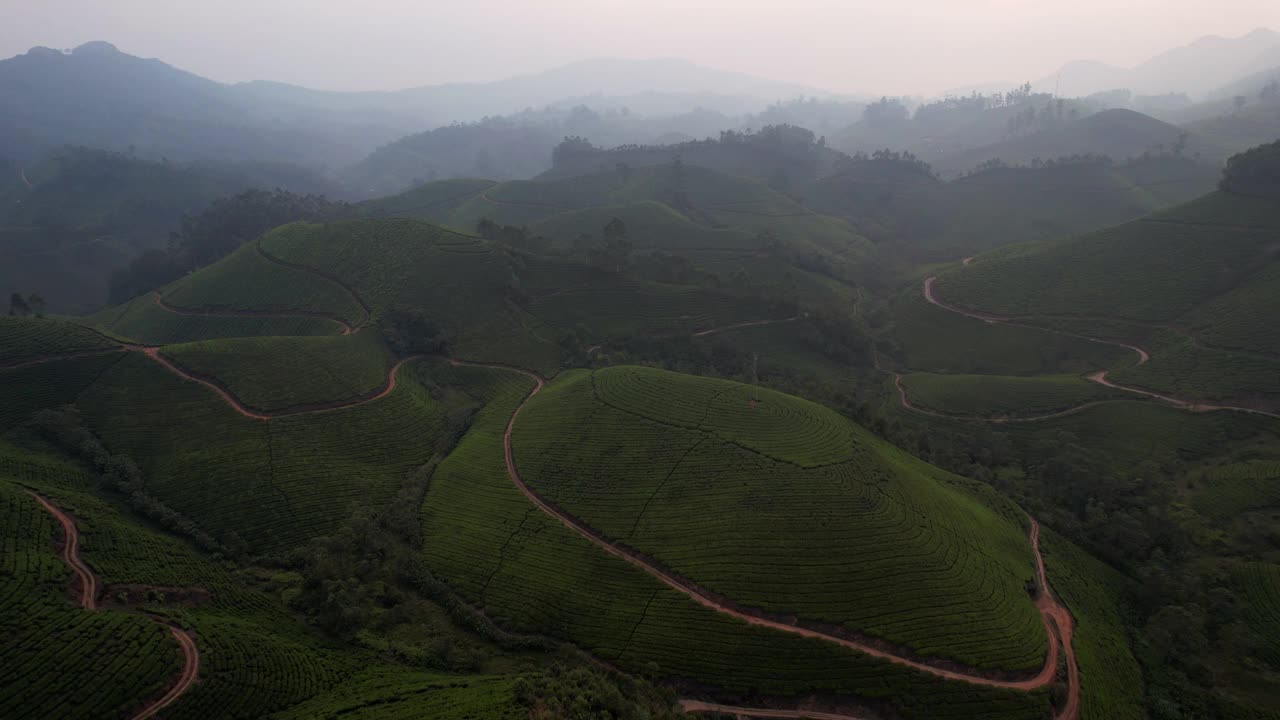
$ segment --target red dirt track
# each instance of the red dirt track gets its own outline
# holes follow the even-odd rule
[[[1069,611],[1058,603],[1049,591],[1043,563],[1039,550],[1039,524],[1030,517],[1030,538],[1035,556],[1041,591],[1035,604],[1041,613],[1049,645],[1045,664],[1035,677],[1022,680],[1000,680],[935,666],[895,654],[887,650],[815,630],[769,619],[741,609],[728,607],[692,583],[609,541],[574,517],[560,510],[532,490],[521,478],[514,458],[511,439],[515,423],[522,409],[545,385],[545,381],[534,373],[510,367],[453,360],[454,364],[507,370],[519,373],[533,380],[536,385],[513,411],[503,434],[504,459],[509,478],[530,502],[566,527],[606,552],[640,569],[669,587],[708,608],[750,624],[801,636],[823,640],[869,655],[942,678],[978,685],[1024,691],[1033,691],[1050,685],[1056,679],[1060,641],[1057,633],[1061,632],[1065,640],[1068,668],[1075,667],[1074,652],[1070,645],[1071,620]],[[1076,720],[1078,702],[1069,701],[1066,710],[1058,716],[1059,720]],[[757,717],[786,717],[771,710],[760,710]],[[1068,693],[1078,698],[1078,682],[1073,681]],[[845,720],[848,716],[830,716]]]
[[[91,571],[78,557],[78,531],[72,518],[37,493],[28,491],[44,508],[58,520],[62,527],[64,536],[62,558],[78,577],[81,585],[81,606],[87,610],[96,610],[97,580]]]
[[[1134,345],[1022,323],[1011,317],[973,312],[947,304],[937,299],[934,293],[935,275],[925,279],[923,286],[923,295],[928,302],[947,311],[991,324],[1001,324],[1041,331],[1062,336],[1071,337],[1132,350],[1138,355],[1138,366],[1150,361],[1150,355],[1146,350]],[[1086,376],[1088,380],[1110,388],[1152,398],[1184,410],[1197,412],[1233,411],[1280,419],[1280,414],[1247,407],[1202,403],[1161,394],[1139,388],[1117,384],[1107,379],[1108,371],[1096,371]],[[1046,419],[1076,412],[1100,403],[1094,402],[1053,414],[1016,419],[1023,421]],[[903,406],[917,412],[945,417],[953,417],[916,408],[907,401],[905,392],[899,381],[898,386]],[[986,418],[967,418],[978,420]]]
[[[28,489],[29,494],[43,507],[57,519],[62,526],[65,537],[62,555],[64,560],[77,576],[81,585],[81,604],[84,609],[92,611],[96,609],[97,580],[93,573],[80,559],[78,553],[78,531],[73,519],[42,496]],[[198,678],[199,666],[199,651],[193,638],[186,631],[157,619],[162,624],[169,628],[184,655],[184,666],[176,683],[158,700],[152,703],[133,716],[131,720],[145,720],[178,700]]]

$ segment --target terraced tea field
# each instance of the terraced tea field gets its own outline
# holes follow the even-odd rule
[[[319,696],[285,712],[272,716],[273,720],[311,720],[315,718],[348,718],[352,720],[417,720],[428,717],[437,720],[471,720],[481,718],[496,720],[526,720],[529,710],[516,704],[513,690],[514,680],[510,677],[488,677],[482,676],[461,678],[418,671],[377,669],[360,673],[328,694]]]
[[[53,549],[59,531],[57,521],[4,472],[0,471],[0,541],[0,632],[6,640],[0,646],[0,703],[9,718],[96,718],[122,716],[160,694],[181,666],[181,656],[166,627],[144,617],[110,610],[90,612],[75,605],[68,591],[69,570]]]
[[[295,313],[336,318],[350,325],[357,325],[367,320],[367,314],[358,301],[340,285],[315,273],[274,262],[261,251],[258,243],[248,243],[227,257],[170,285],[163,292],[164,302],[181,310],[223,310],[281,314]]]
[[[319,406],[329,403],[345,404],[376,393],[387,385],[392,360],[377,331],[365,330],[354,334],[330,337],[295,337],[237,338],[167,346],[162,349],[162,354],[192,374],[214,380],[226,388],[244,405],[264,413]]]
[[[1193,473],[1191,483],[1192,503],[1196,510],[1210,520],[1220,522],[1227,521],[1249,511],[1280,508],[1280,463],[1272,461],[1254,461],[1212,467]]]
[[[1248,619],[1251,629],[1255,632],[1262,647],[1262,655],[1271,663],[1280,662],[1280,566],[1267,563],[1255,562],[1246,564],[1239,574],[1238,582],[1243,589],[1248,610]]]
[[[830,411],[813,404],[757,388],[638,368],[612,368],[592,373],[570,373],[535,398],[523,414],[512,443],[522,473],[534,490],[603,534],[651,556],[663,566],[740,605],[834,625],[910,648],[916,655],[948,658],[974,667],[1032,671],[1042,666],[1046,642],[1039,616],[1022,587],[1033,571],[1021,528],[1000,515],[1012,508],[989,509],[959,486],[932,475]],[[751,512],[725,513],[727,507]]]
[[[177,378],[151,360],[133,352],[106,373],[79,398],[86,418],[111,448],[140,459],[153,492],[215,535],[236,530],[246,541],[265,550],[294,545],[334,527],[357,501],[380,503],[393,493],[407,473],[431,458],[431,441],[445,425],[445,406],[433,399],[408,366],[402,367],[397,388],[383,399],[330,411],[258,420],[244,417],[206,387]]]
[[[96,327],[113,336],[145,344],[158,344],[181,343],[224,338],[270,336],[320,336],[340,334],[343,330],[342,326],[324,318],[303,316],[208,314],[194,311],[180,313],[159,304],[154,295],[145,295],[119,306],[107,309],[86,319]]]
[[[957,417],[1003,418],[1037,416],[1066,410],[1090,403],[1108,400],[1130,398],[1129,394],[1094,383],[1073,375],[1054,375],[1030,377],[987,375],[945,375],[922,373],[912,373],[902,377],[901,384],[905,389],[908,401],[914,406]]]
[[[787,696],[799,691],[855,695],[874,702],[878,699],[927,717],[967,717],[978,711],[989,717],[1038,717],[1045,712],[1045,695],[928,679],[921,673],[819,640],[741,622],[692,600],[597,546],[530,503],[503,473],[503,426],[532,386],[532,381],[509,371],[459,368],[474,377],[495,373],[508,376],[501,386],[485,380],[485,388],[501,387],[456,450],[437,470],[423,507],[424,557],[432,571],[506,627],[570,639],[598,655],[627,668],[655,667],[658,676],[700,679],[728,691]]]
[[[1271,200],[1216,193],[1148,218],[1081,237],[1015,246],[989,253],[964,271],[943,274],[938,281],[939,295],[956,304],[1002,315],[1053,315],[1118,318],[1147,321],[1174,320],[1251,277],[1248,272],[1264,267],[1280,227]]]
[[[115,344],[101,335],[80,325],[54,318],[34,318],[10,316],[0,316],[0,370],[42,359],[50,356],[113,350]]]

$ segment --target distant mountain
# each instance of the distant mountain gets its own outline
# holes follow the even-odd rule
[[[1120,68],[1089,60],[1074,61],[1033,84],[1040,91],[1056,91],[1059,96],[1080,97],[1112,89],[1125,88],[1139,94],[1159,94],[1171,92],[1183,92],[1193,95],[1203,95],[1238,78],[1280,64],[1280,33],[1261,28],[1235,38],[1204,36],[1190,44],[1164,52],[1132,68]]]
[[[68,53],[41,47],[0,62],[0,94],[6,101],[0,111],[0,157],[20,166],[64,145],[90,146],[117,151],[135,151],[142,157],[188,161],[267,161],[333,167],[356,164],[376,148],[398,138],[448,124],[536,108],[592,104],[670,114],[686,113],[701,108],[741,113],[780,100],[828,95],[812,88],[703,67],[678,59],[637,60],[597,59],[495,82],[436,85],[391,92],[326,92],[262,80],[231,85],[212,81],[156,60],[127,55],[106,42],[90,42]]]

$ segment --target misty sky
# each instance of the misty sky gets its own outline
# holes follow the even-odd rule
[[[1260,26],[1280,29],[1280,0],[841,0],[486,0],[0,0],[0,56],[9,57],[39,44],[62,49],[95,39],[110,41],[131,54],[154,57],[219,81],[270,79],[326,89],[392,89],[445,82],[494,80],[592,57],[683,57],[702,64],[844,92],[926,94],[975,83],[1034,80],[1072,59],[1088,58],[1128,67],[1160,51],[1207,34],[1238,35]]]

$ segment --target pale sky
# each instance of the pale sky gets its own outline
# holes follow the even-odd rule
[[[606,56],[633,58],[682,57],[701,64],[844,92],[927,94],[981,82],[1035,80],[1073,59],[1092,59],[1130,67],[1156,53],[1208,34],[1235,36],[1260,26],[1280,30],[1280,0],[642,0],[13,0],[0,0],[0,56],[10,57],[37,45],[66,49],[90,40],[107,40],[130,54],[152,57],[219,81],[270,79],[324,89],[393,89],[454,81],[485,81],[542,70],[577,60]]]

